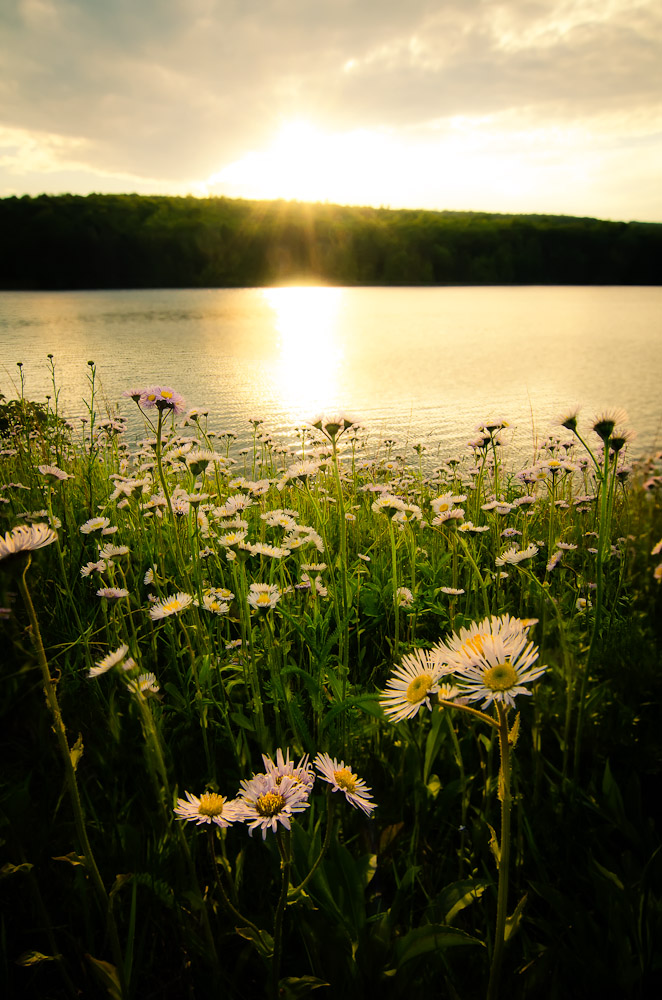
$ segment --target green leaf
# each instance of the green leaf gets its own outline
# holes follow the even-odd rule
[[[85,865],[86,861],[84,855],[79,855],[72,851],[68,854],[63,856],[54,856],[52,860],[58,860],[67,862],[73,866]]]
[[[238,935],[247,940],[251,941],[262,958],[269,961],[273,956],[274,942],[272,936],[266,931],[250,927],[236,927],[235,930]]]
[[[82,734],[79,733],[78,737],[73,747],[69,751],[72,764],[74,771],[76,770],[79,761],[83,754],[83,745]]]
[[[465,879],[448,885],[441,892],[437,898],[436,903],[437,912],[443,913],[445,924],[451,924],[456,915],[474,901],[481,897],[486,888],[492,883],[482,879]]]
[[[306,976],[302,977],[290,977],[280,980],[279,985],[279,996],[287,1000],[292,1000],[305,995],[322,986],[330,986],[330,983],[311,976]]]
[[[3,879],[17,873],[27,873],[35,866],[31,863],[27,862],[18,865],[14,865],[8,862],[0,868],[0,879]]]
[[[593,863],[598,870],[604,877],[615,885],[619,890],[624,890],[624,885],[618,876],[603,866],[593,857]]]
[[[473,945],[479,945],[484,947],[484,943],[478,939],[458,929],[447,925],[431,924],[416,928],[405,935],[396,945],[395,951],[396,967],[398,971],[409,961],[421,955],[450,947]]]
[[[326,714],[320,726],[320,731],[324,730],[335,716],[342,712],[354,707],[358,707],[369,714],[379,718],[383,715],[382,710],[377,699],[371,693],[348,698],[341,702],[335,704]]]
[[[504,933],[504,941],[508,941],[515,935],[519,928],[523,912],[529,895],[525,893],[516,908],[512,915],[506,918],[506,923]]]
[[[16,964],[25,967],[39,964],[42,962],[52,961],[56,960],[57,956],[46,955],[35,950],[22,953],[16,961]]]
[[[238,726],[252,732],[255,730],[254,723],[239,711],[230,712],[230,717]]]
[[[119,979],[116,967],[110,963],[93,957],[88,953],[86,957],[90,964],[94,975],[100,986],[103,987],[107,995],[113,1000],[122,1000],[122,993]]]

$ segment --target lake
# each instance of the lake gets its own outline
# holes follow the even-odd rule
[[[400,445],[422,443],[445,458],[464,446],[479,421],[501,416],[513,423],[515,449],[530,455],[534,436],[545,437],[556,415],[578,402],[587,428],[597,409],[624,406],[638,435],[634,451],[644,453],[662,447],[662,287],[514,287],[348,288],[306,286],[259,289],[189,289],[52,292],[0,292],[0,389],[8,398],[17,395],[17,361],[23,361],[27,398],[42,400],[51,391],[46,356],[53,353],[61,392],[59,408],[71,417],[84,414],[89,359],[96,362],[105,398],[113,405],[124,389],[162,382],[183,393],[189,406],[210,410],[210,427],[218,431],[231,430],[247,441],[250,417],[260,417],[274,437],[293,441],[293,427],[321,410],[340,409],[356,418],[370,431],[371,439],[395,438]],[[122,399],[122,412],[131,416],[134,403]]]

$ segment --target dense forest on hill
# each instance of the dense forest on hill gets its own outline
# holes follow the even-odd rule
[[[0,289],[44,289],[154,287],[238,287],[266,285],[289,280],[315,280],[344,285],[542,284],[662,284],[662,224],[611,222],[576,217],[378,209],[280,201],[259,202],[232,199],[125,195],[43,196],[0,199]]]

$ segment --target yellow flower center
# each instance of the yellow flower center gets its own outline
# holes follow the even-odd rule
[[[478,634],[466,640],[462,647],[463,651],[470,655],[475,654],[482,655],[484,647],[484,636]]]
[[[256,808],[259,814],[263,816],[273,816],[280,812],[285,805],[285,798],[279,794],[269,792],[258,797],[256,801]]]
[[[433,680],[428,673],[422,673],[409,683],[406,694],[407,700],[412,704],[420,703],[426,697],[427,693],[433,684]]]
[[[224,797],[216,793],[208,792],[202,794],[200,798],[200,804],[198,808],[198,814],[206,816],[213,817],[222,815],[224,799]]]
[[[355,793],[358,776],[352,773],[349,767],[345,767],[341,769],[333,772],[335,780],[340,788],[351,793]]]
[[[493,691],[501,691],[510,689],[517,684],[518,676],[514,668],[508,661],[494,666],[487,670],[483,675],[483,683]]]
[[[163,390],[161,394],[163,398],[168,399],[172,398],[173,394],[172,392],[167,390]]]

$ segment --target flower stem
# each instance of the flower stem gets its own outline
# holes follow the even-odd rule
[[[278,829],[277,834],[277,840],[281,858],[281,889],[274,920],[274,949],[272,961],[272,993],[274,1000],[278,1000],[279,992],[279,983],[282,948],[282,939],[283,923],[290,881],[291,859],[291,838],[289,830],[283,833]]]
[[[500,763],[498,793],[501,803],[501,833],[498,857],[498,873],[497,914],[494,943],[486,1000],[495,1000],[498,996],[501,968],[505,943],[505,934],[507,915],[507,903],[509,883],[510,855],[510,826],[512,799],[510,788],[511,770],[509,732],[507,720],[507,708],[497,702],[499,733]]]

